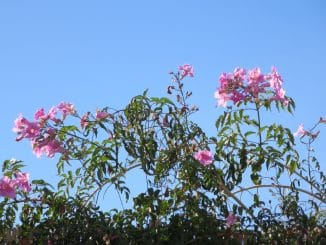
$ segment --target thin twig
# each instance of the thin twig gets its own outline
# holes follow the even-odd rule
[[[315,198],[324,203],[326,203],[326,199],[322,197],[318,197],[318,196],[310,192],[300,188],[292,188],[291,186],[276,184],[265,184],[263,185],[256,185],[244,188],[242,188],[239,190],[232,193],[234,195],[238,194],[239,193],[253,189],[260,188],[265,188],[276,187],[280,188],[289,189],[293,190],[294,189],[298,191],[306,194]]]

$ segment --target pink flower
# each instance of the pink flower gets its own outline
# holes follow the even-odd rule
[[[20,187],[22,191],[26,192],[30,192],[31,191],[31,187],[29,183],[29,175],[30,174],[26,173],[17,172],[15,175],[16,179],[16,183],[18,187]]]
[[[20,114],[16,120],[14,122],[14,126],[13,131],[19,135],[16,138],[17,141],[19,141],[24,138],[27,138],[32,139],[40,135],[40,127],[38,123],[36,122],[31,122],[26,119]]]
[[[274,99],[280,101],[286,100],[285,99],[285,90],[282,88],[278,88],[280,89],[275,89],[275,94]]]
[[[233,101],[234,105],[235,104],[246,99],[246,95],[243,93],[237,91],[233,91],[229,97],[229,99]]]
[[[253,69],[248,71],[248,84],[250,85],[254,83],[255,84],[260,83],[264,81],[264,76],[261,72],[259,68],[255,68]]]
[[[111,115],[105,111],[101,111],[97,110],[96,113],[96,120],[100,120],[99,121],[107,118]]]
[[[62,146],[62,145],[59,141],[55,139],[56,137],[56,133],[55,129],[51,128],[49,128],[43,136],[43,137],[37,140],[34,140],[30,143],[32,143],[33,152],[39,159],[43,153],[48,157],[52,158],[55,154],[56,153],[63,153],[66,151],[65,150]]]
[[[295,137],[302,137],[308,134],[309,133],[305,130],[304,129],[304,125],[302,124],[300,124],[297,130],[294,134]]]
[[[75,108],[74,110],[74,105],[70,103],[64,102],[62,102],[58,104],[56,108],[62,112],[62,120],[64,120],[65,119],[67,115],[72,115],[76,113]]]
[[[54,107],[53,106],[47,114],[45,114],[44,109],[45,108],[41,108],[36,111],[34,115],[35,120],[39,120],[40,125],[42,128],[49,119],[57,123],[60,120],[56,118],[57,108]]]
[[[260,93],[264,93],[266,92],[266,88],[269,87],[269,83],[265,81],[265,77],[264,76],[261,72],[259,68],[255,68],[253,69],[248,71],[248,85],[246,89],[247,92],[254,98],[258,98]]]
[[[238,68],[240,67],[236,68],[235,69],[233,73],[234,79],[240,80],[243,81],[245,80],[246,72],[247,71],[243,68]]]
[[[235,224],[237,222],[238,218],[237,216],[232,213],[229,213],[229,214],[226,220],[226,226],[229,228]]]
[[[50,119],[56,123],[58,123],[60,120],[56,118],[57,112],[58,112],[58,108],[56,107],[52,107],[47,114],[45,114],[44,109],[45,108],[41,108],[36,111],[34,115],[35,120],[40,120],[40,124],[43,125],[44,125],[46,121]]]
[[[16,196],[16,181],[14,180],[9,179],[7,176],[3,176],[1,180],[0,178],[0,196],[2,196],[12,198],[14,199]]]
[[[49,118],[50,119],[56,122],[58,119],[56,117],[58,110],[58,108],[56,107],[52,107],[49,111],[47,115]]]
[[[65,150],[62,146],[62,145],[58,140],[54,139],[53,140],[49,140],[45,143],[46,142],[37,143],[39,142],[32,142],[33,152],[39,159],[43,153],[44,154],[48,157],[52,158],[57,153],[64,153],[65,151]]]
[[[89,123],[88,120],[89,122],[89,113],[87,113],[83,115],[80,122],[81,128],[85,128]]]
[[[274,65],[271,69],[271,73],[267,74],[268,75],[264,77],[266,78],[264,79],[269,80],[270,86],[275,89],[276,88],[280,88],[282,86],[283,82],[283,80],[281,76],[277,71],[276,67]]]
[[[64,153],[65,151],[65,149],[63,148],[61,143],[57,140],[53,140],[49,142],[43,149],[43,150],[47,157],[48,157],[52,158],[55,154],[56,153]]]
[[[218,89],[214,94],[214,96],[217,100],[218,102],[218,106],[225,107],[226,107],[227,103],[227,102],[229,99],[228,95],[226,93],[222,92],[221,93]]]
[[[42,121],[45,116],[46,118],[46,115],[44,111],[44,108],[40,108],[35,112],[34,116],[35,120],[36,120],[42,119]]]
[[[213,155],[210,151],[206,150],[201,150],[196,153],[195,153],[194,157],[198,162],[199,160],[200,164],[204,165],[205,166],[210,165],[213,161]]]
[[[42,146],[41,146],[36,143],[32,141],[31,143],[32,145],[33,150],[33,154],[35,154],[37,158],[40,158],[42,154],[43,150],[42,151]]]
[[[286,105],[288,105],[289,101],[285,97],[285,90],[282,88],[283,80],[281,76],[277,71],[276,67],[272,67],[271,69],[272,71],[266,77],[265,75],[265,79],[269,81],[270,85],[270,87],[274,90],[275,96],[274,95],[271,99],[282,102]]]
[[[241,68],[236,68],[233,73],[222,73],[219,79],[220,86],[215,93],[214,97],[218,100],[218,106],[226,107],[227,101],[230,100],[235,104],[246,99],[247,95],[243,89],[245,76],[246,72],[245,69]]]
[[[187,76],[192,77],[194,76],[194,70],[192,66],[188,64],[184,64],[184,65],[179,66],[178,70],[181,72],[181,77],[182,75],[181,79],[182,79]]]

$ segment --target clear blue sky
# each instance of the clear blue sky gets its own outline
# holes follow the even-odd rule
[[[49,108],[63,100],[74,103],[77,109],[82,112],[105,106],[120,108],[128,102],[130,98],[148,88],[151,95],[158,96],[165,96],[165,90],[170,81],[168,73],[180,64],[189,63],[195,67],[195,79],[188,79],[186,85],[194,94],[192,102],[201,108],[196,118],[210,135],[214,134],[214,121],[223,110],[215,107],[214,93],[220,73],[224,71],[231,71],[238,66],[249,68],[259,66],[267,73],[272,65],[277,66],[285,81],[284,85],[288,95],[295,99],[297,107],[294,117],[276,113],[270,115],[270,119],[284,123],[294,131],[302,121],[308,128],[321,116],[326,117],[325,107],[326,35],[326,2],[322,0],[310,1],[286,1],[282,0],[268,1],[214,1],[198,1],[194,0],[182,1],[167,0],[161,1],[27,1],[0,1],[0,94],[1,116],[0,139],[1,159],[15,158],[25,160],[32,178],[55,179],[55,160],[37,159],[32,153],[28,141],[18,143],[14,141],[15,135],[12,131],[13,121],[20,112],[31,119],[35,110],[40,107]],[[319,143],[316,147],[319,152],[321,162],[325,165],[326,157],[325,151],[326,141],[326,124],[320,135]]]

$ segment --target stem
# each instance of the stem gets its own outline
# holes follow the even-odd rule
[[[90,144],[93,145],[94,145],[105,151],[107,151],[107,148],[102,146],[102,145],[96,143],[86,138],[81,137],[77,135],[73,134],[69,132],[64,132],[68,135],[74,137],[83,141],[85,141]]]
[[[175,76],[176,81],[178,85],[178,90],[176,91],[180,92],[181,96],[181,104],[183,108],[180,109],[183,109],[184,107],[185,111],[185,124],[188,131],[189,133],[190,131],[188,127],[189,123],[188,125],[188,107],[186,103],[186,96],[184,94],[182,87],[183,86],[181,82],[181,80],[184,78],[180,78],[177,76]]]
[[[293,189],[291,186],[277,184],[266,184],[262,185],[256,185],[244,188],[242,188],[239,190],[232,193],[234,195],[238,194],[239,193],[253,189],[264,188],[276,187],[281,188],[294,190]],[[321,198],[314,194],[310,192],[300,188],[296,188],[294,189],[298,191],[304,193],[310,196],[315,198],[324,203],[326,203],[326,199],[322,197]]]
[[[218,183],[219,185],[226,194],[228,196],[235,200],[252,218],[256,223],[260,227],[259,222],[255,216],[254,216],[252,212],[239,198],[226,187],[222,181],[218,180]]]
[[[7,202],[6,205],[10,205],[16,203],[21,203],[34,202],[38,202],[42,201],[42,198],[28,198],[27,196],[27,198],[19,200],[15,199],[14,200],[14,201]]]
[[[307,151],[308,149],[307,161],[308,167],[308,171],[309,179],[312,179],[311,174],[311,167],[310,165],[311,161],[310,163],[311,155],[311,145],[312,141],[313,140],[309,139],[309,142],[307,146],[308,147]],[[310,186],[311,190],[312,192],[312,186]]]
[[[262,154],[262,142],[261,127],[260,109],[257,101],[256,103],[257,118],[258,122],[258,130],[259,142],[260,154],[259,158],[261,158]]]

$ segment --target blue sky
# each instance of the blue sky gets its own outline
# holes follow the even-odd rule
[[[0,1],[0,100],[2,119],[0,130],[1,159],[15,158],[24,160],[33,178],[55,179],[55,160],[37,159],[32,153],[28,142],[15,143],[15,134],[11,131],[13,125],[13,121],[20,112],[31,119],[35,110],[41,106],[47,109],[63,100],[74,103],[77,109],[82,112],[106,106],[121,108],[135,95],[148,88],[152,96],[165,96],[165,90],[170,82],[168,72],[176,68],[179,64],[190,63],[195,67],[195,79],[188,79],[185,86],[194,93],[192,102],[200,107],[200,111],[195,118],[210,135],[214,135],[214,121],[223,110],[215,107],[216,103],[213,96],[220,73],[224,71],[231,71],[238,66],[249,68],[260,66],[264,72],[269,72],[271,66],[275,64],[285,80],[284,86],[288,95],[295,99],[297,107],[294,117],[278,113],[270,114],[270,120],[284,123],[294,131],[302,121],[307,127],[311,126],[322,116],[326,117],[324,98],[326,90],[324,74],[326,70],[326,4],[324,0],[308,1],[254,1],[197,1],[193,0],[183,1],[165,0],[161,1]],[[325,162],[326,124],[322,129],[319,141],[316,147],[321,162]]]

